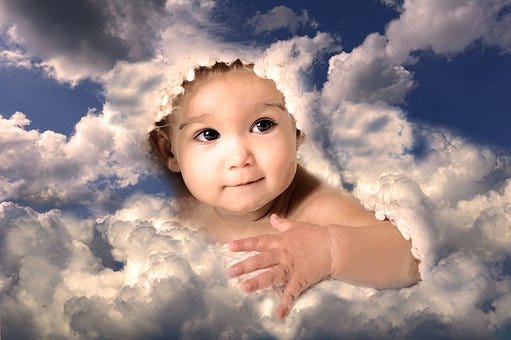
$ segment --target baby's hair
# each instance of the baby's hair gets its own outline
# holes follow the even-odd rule
[[[211,66],[199,66],[193,70],[194,76],[192,80],[185,80],[180,84],[184,91],[174,97],[170,103],[171,107],[171,112],[155,123],[155,129],[158,129],[162,133],[164,137],[168,139],[168,136],[165,130],[171,123],[173,113],[179,110],[185,97],[191,94],[196,86],[208,80],[213,74],[224,73],[234,70],[242,70],[244,69],[253,70],[254,64],[245,64],[239,59],[237,59],[233,62],[228,64],[224,62],[217,62]],[[168,103],[164,105],[169,105]]]

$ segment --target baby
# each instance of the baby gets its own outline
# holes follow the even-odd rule
[[[389,221],[379,221],[346,192],[323,184],[297,163],[297,151],[303,138],[292,115],[287,111],[283,95],[272,80],[259,77],[254,73],[252,65],[244,65],[238,60],[231,64],[217,63],[211,67],[201,67],[195,70],[195,79],[181,84],[185,90],[172,101],[172,112],[157,123],[149,138],[155,152],[168,169],[181,175],[190,204],[186,222],[205,229],[215,241],[228,242],[231,251],[255,251],[259,253],[229,267],[228,271],[231,276],[238,276],[264,269],[260,274],[241,283],[241,288],[248,292],[280,284],[284,289],[276,316],[281,319],[288,313],[294,301],[305,289],[326,278],[334,278],[355,284],[382,289],[406,287],[419,281],[418,262],[410,253],[411,246]]]

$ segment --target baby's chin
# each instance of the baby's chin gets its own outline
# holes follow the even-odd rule
[[[246,215],[250,215],[255,214],[259,212],[264,209],[266,205],[271,204],[271,201],[267,203],[266,204],[254,206],[255,205],[240,205],[224,207],[217,207],[217,210],[224,212],[225,214],[232,215],[239,215],[241,216]]]
[[[274,202],[275,198],[262,202],[245,203],[244,202],[237,202],[238,204],[235,204],[220,206],[215,206],[215,208],[219,213],[225,217],[230,217],[236,219],[245,220],[256,220],[266,216]],[[238,203],[243,203],[245,204],[240,204]]]

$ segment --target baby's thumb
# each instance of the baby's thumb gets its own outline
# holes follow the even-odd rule
[[[272,214],[270,217],[270,222],[272,226],[276,229],[281,232],[285,232],[287,230],[291,227],[291,225],[290,221],[285,218],[280,217],[276,214]]]

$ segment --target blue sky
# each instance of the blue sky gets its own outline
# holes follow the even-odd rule
[[[0,291],[0,331],[6,338],[197,337],[212,333],[219,337],[312,338],[321,336],[417,338],[509,337],[511,330],[511,140],[508,129],[511,124],[511,0],[466,0],[262,1],[243,3],[238,1],[118,0],[36,1],[0,0]],[[335,281],[325,281],[306,292],[285,322],[279,325],[270,316],[277,300],[273,291],[243,296],[236,283],[224,276],[225,263],[235,259],[219,244],[208,244],[179,218],[179,199],[174,196],[172,177],[157,169],[150,159],[145,138],[154,121],[169,107],[160,105],[194,66],[238,58],[255,63],[258,74],[274,79],[299,125],[307,134],[307,143],[299,149],[301,164],[331,185],[347,187],[366,208],[393,221],[404,237],[411,240],[413,255],[421,260],[422,283],[402,290],[376,291]]]

